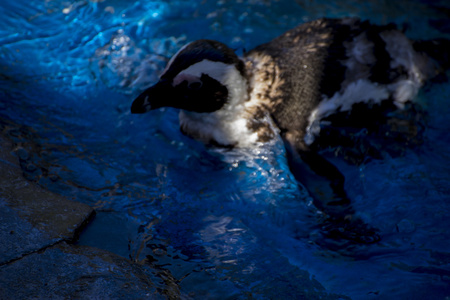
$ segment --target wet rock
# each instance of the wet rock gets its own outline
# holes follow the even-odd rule
[[[0,267],[0,299],[120,299],[124,298],[131,299],[163,299],[179,297],[177,289],[168,290],[165,281],[156,275],[152,277],[139,266],[130,261],[109,252],[86,246],[74,246],[63,243],[46,249],[41,253],[34,253],[6,265]]]
[[[13,144],[4,137],[0,136],[0,241],[0,265],[62,241],[70,241],[76,238],[77,234],[81,229],[94,215],[94,210],[87,205],[71,201],[63,197],[50,192],[33,183],[28,182],[24,177],[17,157],[12,154]]]
[[[25,179],[20,164],[28,158],[28,153],[19,149],[13,149],[13,144],[0,133],[0,299],[116,299],[120,298],[141,299],[180,299],[179,287],[168,273],[142,266],[115,254],[89,246],[79,246],[73,245],[81,231],[94,216],[94,210],[87,205],[69,200],[64,197],[52,193]]]

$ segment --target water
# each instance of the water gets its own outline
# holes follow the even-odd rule
[[[0,123],[2,129],[15,139],[21,164],[27,178],[53,191],[97,208],[97,218],[81,237],[79,243],[109,250],[149,267],[168,270],[178,282],[185,297],[285,299],[289,298],[374,299],[445,299],[450,296],[450,220],[450,170],[449,105],[450,85],[447,81],[428,84],[417,98],[424,109],[424,142],[419,146],[407,148],[401,156],[386,155],[382,160],[368,160],[360,165],[350,164],[341,158],[326,154],[347,177],[346,187],[359,217],[380,230],[382,241],[374,245],[350,245],[344,249],[318,243],[317,220],[321,218],[305,189],[297,185],[287,166],[281,140],[255,150],[223,151],[208,148],[182,135],[178,129],[177,110],[164,109],[140,116],[130,114],[129,109],[134,96],[157,79],[169,58],[186,42],[201,38],[217,39],[242,52],[269,40],[300,23],[324,16],[330,17],[357,16],[377,23],[396,22],[412,38],[450,38],[449,5],[446,1],[395,1],[354,1],[343,4],[325,1],[208,1],[19,1],[4,0],[0,6]]]

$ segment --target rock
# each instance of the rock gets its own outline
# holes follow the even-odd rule
[[[87,205],[71,201],[63,197],[50,192],[33,183],[29,182],[23,177],[18,158],[12,154],[13,146],[11,142],[4,137],[0,135],[0,241],[0,254],[0,265],[21,257],[26,254],[34,252],[59,242],[74,240],[81,229],[94,215],[94,210]]]
[[[109,252],[86,246],[75,246],[62,243],[45,249],[42,253],[33,253],[11,263],[0,267],[0,299],[119,299],[123,298],[132,299],[174,299],[180,297],[177,286],[173,286],[169,291],[166,279],[157,275],[152,276],[138,265],[126,259]]]
[[[94,210],[87,205],[72,201],[44,189],[36,184],[25,179],[19,162],[29,158],[29,153],[22,149],[13,149],[13,145],[0,131],[0,299],[107,299],[125,298],[138,299],[180,299],[180,290],[168,271],[153,269],[140,265],[113,253],[88,246],[77,246],[73,244],[84,227],[95,215]],[[16,150],[17,157],[11,153]]]

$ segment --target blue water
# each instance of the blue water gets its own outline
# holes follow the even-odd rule
[[[340,247],[321,243],[317,226],[320,215],[304,188],[295,181],[287,166],[281,141],[276,141],[259,149],[224,151],[209,148],[182,135],[179,130],[176,109],[163,109],[144,115],[131,115],[129,109],[134,96],[157,79],[169,58],[185,43],[200,38],[216,39],[226,43],[241,53],[276,36],[300,23],[320,17],[358,16],[380,24],[395,22],[412,38],[450,38],[450,4],[445,1],[349,1],[343,4],[326,1],[281,1],[246,0],[234,2],[201,0],[193,1],[44,1],[2,0],[0,11],[0,125],[17,143],[17,152],[26,177],[55,192],[92,206],[97,210],[97,217],[81,237],[79,243],[112,251],[146,267],[166,270],[178,283],[185,298],[280,299],[296,298],[365,299],[448,299],[450,295],[450,118],[450,83],[446,81],[427,84],[416,100],[423,107],[425,128],[422,145],[407,148],[401,156],[386,156],[381,160],[369,160],[358,166],[327,153],[328,157],[346,175],[346,187],[359,217],[378,230],[383,240],[377,244]]]

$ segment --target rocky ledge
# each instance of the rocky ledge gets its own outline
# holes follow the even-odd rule
[[[14,144],[4,135],[0,135],[0,284],[0,299],[65,299],[69,298],[84,299],[94,298],[99,299],[125,298],[138,299],[172,299],[180,297],[177,285],[161,272],[151,270],[122,257],[106,251],[86,246],[72,245],[82,230],[95,215],[95,211],[87,205],[69,200],[46,190],[24,178],[18,159],[14,154]]]

